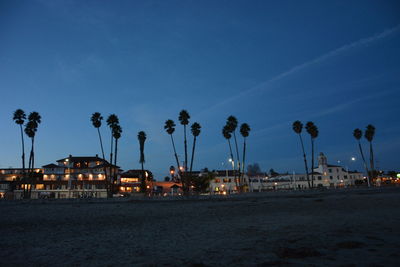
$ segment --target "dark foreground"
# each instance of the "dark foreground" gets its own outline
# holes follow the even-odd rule
[[[183,265],[187,266],[248,265],[272,266],[277,265],[297,265],[397,266],[400,262],[400,188],[393,189],[310,192],[265,193],[222,199],[174,201],[139,201],[135,200],[88,202],[66,202],[54,201],[43,203],[37,201],[25,202],[0,202],[0,266],[65,265],[98,265],[102,266],[125,265]]]

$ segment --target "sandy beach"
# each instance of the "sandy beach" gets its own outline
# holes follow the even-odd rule
[[[22,201],[0,202],[0,266],[76,266],[153,265],[216,266],[221,265],[272,266],[298,265],[359,266],[397,266],[400,261],[400,188],[365,189],[331,190],[308,192],[270,192],[218,198],[179,200],[167,200],[115,199],[110,201],[84,200]]]

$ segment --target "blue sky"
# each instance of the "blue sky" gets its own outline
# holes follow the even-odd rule
[[[119,165],[124,169],[139,168],[137,132],[144,129],[148,136],[145,148],[147,166],[161,180],[174,162],[170,139],[163,129],[164,120],[172,118],[177,122],[176,140],[181,160],[183,157],[183,130],[177,120],[180,109],[187,109],[191,115],[191,122],[199,122],[203,127],[197,146],[195,168],[225,168],[228,155],[228,147],[220,132],[228,115],[235,115],[240,123],[247,122],[253,128],[248,141],[247,163],[259,162],[263,170],[274,169],[278,171],[303,171],[300,147],[291,127],[293,120],[314,121],[321,131],[315,145],[317,152],[323,151],[332,164],[339,160],[350,168],[361,169],[361,161],[350,162],[350,157],[359,155],[352,133],[354,128],[363,128],[371,122],[377,129],[374,144],[379,167],[385,169],[399,169],[400,129],[399,119],[400,77],[400,4],[396,1],[42,1],[0,1],[0,90],[1,94],[0,117],[1,124],[0,167],[20,166],[20,142],[18,129],[11,119],[14,109],[21,108],[27,112],[38,111],[43,117],[36,138],[36,162],[40,166],[70,155],[90,155],[101,154],[96,133],[89,120],[92,113],[98,111],[105,117],[112,113],[119,115],[123,132],[120,142]],[[109,128],[102,127],[107,153],[109,149]]]

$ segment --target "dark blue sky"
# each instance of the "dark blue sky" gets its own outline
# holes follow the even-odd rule
[[[319,128],[320,134],[316,142],[316,152],[324,151],[331,163],[340,160],[351,168],[361,169],[361,162],[350,163],[350,156],[359,156],[352,130],[358,127],[363,129],[371,122],[377,129],[374,143],[379,167],[385,169],[399,169],[400,129],[399,119],[400,79],[400,6],[398,1],[130,1],[0,1],[0,90],[1,94],[0,117],[1,124],[0,167],[20,166],[20,142],[18,129],[11,119],[14,109],[21,108],[28,112],[39,111],[43,118],[37,134],[36,161],[39,166],[69,155],[88,155],[101,154],[96,133],[89,120],[92,113],[99,110],[105,118],[109,113],[117,113],[124,131],[120,140],[119,162],[123,169],[139,168],[137,132],[143,130],[147,132],[146,153],[146,165],[161,180],[174,161],[170,139],[163,129],[164,120],[171,118],[176,121],[180,110],[187,109],[192,117],[191,122],[198,121],[203,127],[198,143],[195,168],[221,168],[228,157],[228,147],[220,132],[226,117],[233,114],[242,122],[248,122],[252,129],[248,142],[248,163],[258,162],[263,170],[304,171],[297,136],[290,130],[293,120],[314,121]],[[175,136],[181,158],[183,159],[182,130],[179,124]],[[108,154],[109,130],[103,126],[102,130]]]

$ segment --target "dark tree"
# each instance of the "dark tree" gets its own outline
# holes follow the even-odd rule
[[[361,141],[360,141],[362,137],[362,131],[358,128],[353,131],[353,135],[354,137],[357,141],[359,149],[363,162],[364,167],[367,175],[368,176],[367,178],[368,186],[370,186],[370,179],[371,181],[370,175],[363,151],[361,143]]]
[[[145,158],[144,151],[144,147],[147,136],[145,132],[144,131],[140,131],[138,134],[138,138],[140,149],[140,158],[139,162],[141,163],[142,176],[141,183],[141,190],[143,193],[146,192],[146,179],[144,169]]]
[[[13,119],[18,126],[19,124],[20,130],[21,139],[22,149],[22,169],[23,177],[25,174],[25,151],[24,138],[22,126],[23,125],[26,118],[26,116],[25,112],[21,109],[17,109],[14,113],[13,115]]]
[[[299,121],[297,120],[292,124],[292,128],[295,133],[298,134],[300,141],[303,154],[303,156],[305,167],[307,180],[309,188],[311,188],[311,184],[310,184],[308,167],[307,162],[306,155],[302,138],[301,133],[303,128],[303,124]]]

